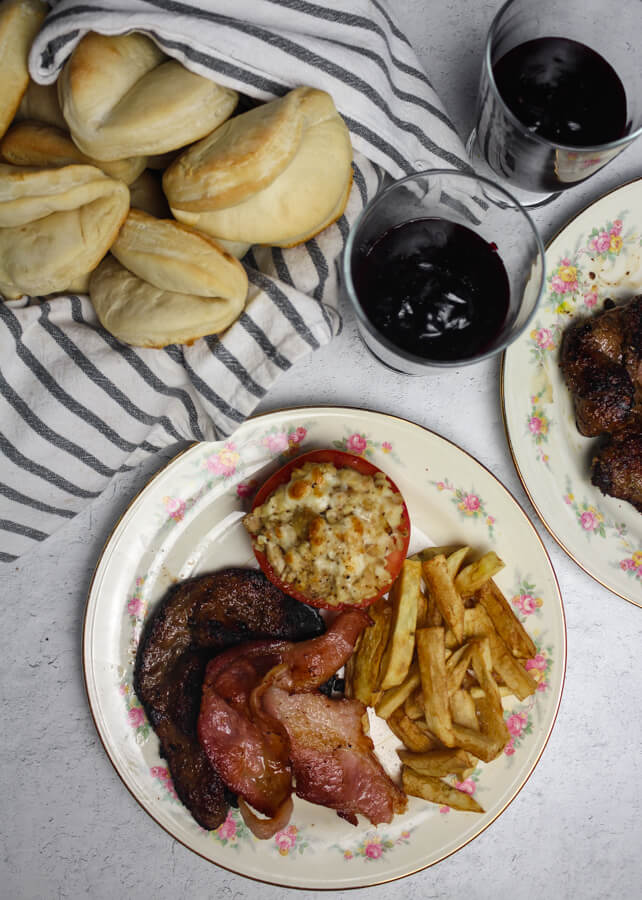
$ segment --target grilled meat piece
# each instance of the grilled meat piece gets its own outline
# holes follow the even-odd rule
[[[642,512],[642,294],[627,303],[607,309],[588,319],[575,321],[565,332],[561,346],[560,365],[567,384],[573,395],[577,427],[584,436],[611,435],[598,451],[592,463],[592,482],[604,493],[630,502]]]
[[[574,397],[575,416],[578,429],[583,436],[592,437],[613,432],[629,423],[635,403],[633,383],[622,365],[608,362],[601,364],[590,362],[583,369],[583,378]]]
[[[642,409],[642,294],[627,303],[606,310],[588,319],[576,320],[564,333],[560,355],[560,365],[567,384],[573,394],[578,428],[583,435],[590,436],[613,432],[635,420]]]
[[[636,428],[622,430],[611,436],[593,459],[591,482],[604,493],[629,502],[640,512],[642,512],[642,421],[639,421]]]
[[[177,794],[199,824],[206,829],[215,829],[224,820],[231,796],[199,744],[196,730],[205,666],[215,652],[254,638],[274,638],[297,641],[319,635],[325,630],[323,620],[318,612],[290,598],[277,588],[260,571],[231,568],[185,581],[170,590],[149,622],[139,646],[134,674],[134,687],[160,740],[162,755],[167,759]]]

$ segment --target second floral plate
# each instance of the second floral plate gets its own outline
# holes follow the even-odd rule
[[[113,532],[98,563],[86,609],[83,655],[88,698],[101,740],[121,779],[148,813],[175,838],[206,859],[242,875],[285,887],[338,890],[381,883],[413,873],[455,852],[489,826],[519,792],[542,754],[557,715],[565,673],[566,633],[559,589],[548,555],[529,518],[502,484],[470,455],[439,436],[400,418],[356,409],[316,407],[270,413],[247,421],[228,442],[196,444],[165,467],[132,503]],[[524,702],[506,702],[505,717],[511,738],[501,757],[488,765],[480,764],[459,788],[476,796],[485,813],[460,812],[411,798],[406,813],[375,829],[363,817],[355,828],[330,810],[296,799],[292,822],[268,841],[254,839],[234,808],[217,830],[208,832],[198,826],[176,796],[155,735],[134,692],[132,678],[136,650],[144,622],[174,582],[228,566],[255,566],[254,555],[241,521],[259,484],[293,455],[316,448],[336,448],[363,455],[389,474],[404,495],[412,522],[411,552],[431,544],[467,543],[477,555],[494,549],[507,564],[496,580],[535,642],[537,653],[526,663],[538,684],[538,691]],[[397,741],[382,722],[371,715],[371,733],[379,757],[392,776],[398,775]]]
[[[597,439],[583,437],[576,429],[572,399],[558,365],[560,341],[564,330],[573,319],[601,310],[604,300],[624,301],[642,292],[642,178],[614,190],[591,205],[568,224],[548,246],[546,256],[548,276],[546,290],[531,330],[523,334],[505,353],[502,370],[502,389],[505,424],[512,454],[520,478],[545,526],[566,552],[593,578],[620,596],[642,607],[642,515],[630,504],[602,494],[590,481],[590,461]]]

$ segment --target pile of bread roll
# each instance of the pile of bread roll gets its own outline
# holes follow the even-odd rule
[[[249,285],[240,259],[252,244],[292,247],[313,237],[343,214],[352,182],[352,150],[348,130],[327,92],[300,86],[282,97],[238,113],[239,94],[191,71],[163,53],[146,35],[104,36],[90,32],[79,42],[54,85],[41,86],[28,79],[28,50],[48,8],[39,0],[0,0],[0,293],[7,299],[69,291],[88,291],[101,324],[122,341],[135,346],[161,347],[224,331],[244,309]]]

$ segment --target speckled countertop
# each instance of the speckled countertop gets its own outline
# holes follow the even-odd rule
[[[505,483],[532,518],[550,554],[563,594],[568,630],[568,667],[561,709],[548,746],[526,786],[499,819],[477,839],[433,868],[387,886],[363,888],[357,896],[410,900],[430,898],[627,898],[641,897],[642,874],[642,719],[640,663],[642,610],[608,592],[577,567],[549,537],[531,508],[513,467],[504,436],[499,396],[499,360],[424,380],[395,376],[378,366],[363,349],[349,318],[344,332],[331,344],[282,377],[260,408],[324,404],[358,406],[398,414],[438,432],[472,453]],[[2,849],[0,867],[0,897],[12,900],[63,898],[190,900],[197,898],[277,900],[289,891],[245,881],[197,857],[160,829],[127,792],[101,747],[85,698],[81,662],[81,632],[85,599],[96,559],[113,524],[142,485],[180,448],[176,446],[146,467],[117,478],[101,498],[34,553],[1,575],[2,625],[0,629]],[[451,4],[406,0],[397,14],[463,137],[470,130],[485,34],[498,3],[485,0],[451,0]],[[638,142],[587,183],[533,214],[546,241],[587,202],[642,173],[642,146]]]

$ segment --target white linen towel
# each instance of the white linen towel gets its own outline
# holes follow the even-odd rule
[[[80,39],[90,30],[107,34],[145,31],[163,50],[194,71],[253,98],[267,100],[303,83],[329,92],[348,125],[355,150],[354,184],[344,216],[318,237],[292,250],[255,248],[244,259],[251,287],[247,307],[237,322],[220,337],[201,338],[191,346],[171,346],[161,351],[126,347],[100,327],[88,297],[79,294],[0,302],[0,562],[11,563],[45,538],[102,492],[115,473],[132,467],[163,447],[182,440],[216,440],[230,434],[253,410],[279,375],[308,353],[331,340],[339,322],[337,264],[352,222],[380,185],[384,172],[396,178],[419,167],[470,169],[462,145],[415,54],[384,0],[204,0],[194,3],[171,0],[51,0],[51,10],[29,54],[31,76],[40,83],[52,82]]]

